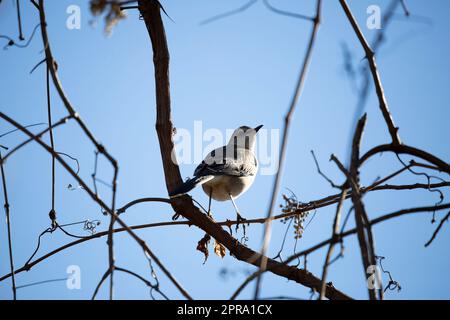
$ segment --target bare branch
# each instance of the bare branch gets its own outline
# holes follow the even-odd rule
[[[121,208],[117,209],[117,214],[119,214],[123,213],[128,209],[133,206],[141,203],[152,202],[161,202],[171,204],[171,200],[166,198],[146,197],[147,198],[142,198],[131,201],[123,206]]]
[[[330,266],[330,260],[333,253],[334,245],[337,240],[339,233],[339,228],[341,216],[341,212],[344,201],[346,196],[347,191],[345,188],[341,193],[341,194],[336,210],[336,212],[333,224],[332,234],[331,239],[332,237],[332,243],[331,241],[327,252],[325,261],[323,266],[322,279],[320,294],[321,301],[325,296],[326,284],[326,280],[329,264]]]
[[[49,215],[51,220],[52,226],[56,224],[55,198],[55,158],[53,154],[55,153],[54,140],[52,124],[51,100],[50,93],[50,84],[49,73],[49,69],[47,66],[46,71],[46,89],[47,109],[48,125],[50,141],[50,145],[52,152],[54,153],[50,154],[52,160],[51,163],[51,209]]]
[[[355,212],[355,220],[357,228],[357,232],[364,268],[364,274],[366,277],[366,270],[368,270],[369,266],[376,264],[374,244],[372,230],[369,221],[362,199],[362,195],[359,183],[360,147],[361,140],[367,117],[365,113],[364,115],[359,121],[355,133],[353,141],[351,161],[350,170],[348,178],[348,182],[352,189],[352,200]],[[377,299],[377,292],[374,290],[368,287],[370,299]],[[380,289],[379,294],[379,298],[382,299],[382,292]]]
[[[105,147],[99,144],[91,132],[85,124],[79,115],[75,110],[70,102],[63,89],[57,73],[57,64],[52,54],[51,48],[49,42],[47,31],[47,26],[45,14],[44,4],[44,0],[39,0],[39,11],[41,30],[42,38],[44,45],[45,50],[46,62],[52,77],[53,83],[64,105],[68,112],[77,122],[83,131],[90,140],[95,146],[97,150],[107,158],[111,163],[113,167],[117,166],[116,160],[106,151]]]
[[[315,42],[318,29],[321,19],[321,0],[317,0],[316,13],[313,23],[312,29],[301,69],[290,105],[286,114],[283,130],[280,153],[278,163],[278,168],[272,188],[271,198],[267,214],[267,222],[265,225],[263,237],[263,244],[261,250],[261,255],[264,257],[269,247],[271,231],[271,220],[280,185],[282,172],[286,153],[290,121],[301,94],[305,81],[309,65],[312,57],[312,53]],[[257,279],[254,296],[254,300],[258,299],[261,282],[261,274],[259,274]],[[260,269],[264,270],[267,264],[265,258],[263,258],[260,265]]]
[[[161,291],[157,285],[154,285],[149,281],[143,277],[136,273],[130,270],[120,267],[115,267],[115,270],[123,272],[131,275],[140,280],[147,286],[152,290],[150,291],[154,290],[156,291],[164,297],[164,299],[169,300],[169,298]]]
[[[115,219],[142,248],[145,253],[149,255],[177,288],[186,298],[191,299],[190,295],[187,292],[159,260],[150,249],[146,243],[134,233],[132,229],[120,219],[116,212],[112,211],[87,185],[60,156],[59,154],[55,152],[39,138],[34,135],[28,130],[1,112],[0,113],[0,117],[22,131],[24,133],[35,141],[47,151],[55,156],[55,158],[74,179],[79,183],[92,199],[102,207],[108,214],[112,215]]]
[[[423,150],[402,144],[403,145],[387,144],[383,144],[375,147],[366,152],[360,159],[360,166],[364,163],[370,158],[377,154],[385,152],[392,152],[398,154],[406,154],[420,158],[436,166],[439,170],[444,172],[450,175],[450,165],[444,161],[437,157]]]
[[[312,22],[314,22],[314,17],[310,17],[305,15],[291,12],[287,11],[281,10],[275,7],[269,3],[269,0],[263,0],[264,5],[270,10],[274,12],[275,13],[285,16],[291,17],[304,20],[308,20]]]
[[[410,12],[405,2],[405,0],[400,0],[401,5],[406,16],[408,17],[410,16]]]
[[[450,212],[443,218],[442,218],[438,226],[434,232],[431,238],[427,242],[424,246],[427,247],[432,243],[441,229],[444,223],[447,222],[450,216]]]
[[[251,0],[249,1],[240,7],[236,9],[220,14],[204,20],[200,22],[200,25],[204,25],[221,19],[240,13],[246,10],[252,6],[258,1],[256,0]]]
[[[8,199],[8,195],[7,188],[5,172],[3,163],[0,160],[0,170],[2,179],[3,194],[4,198],[4,206],[6,217],[7,232],[8,242],[8,248],[10,264],[10,269],[12,277],[12,286],[13,298],[15,301],[17,297],[16,294],[16,284],[14,274],[15,273],[14,268],[14,261],[12,244],[11,227],[10,211],[10,207]],[[0,151],[0,159],[2,159],[1,150]]]
[[[73,117],[71,116],[66,116],[61,119],[57,122],[48,127],[40,132],[36,134],[36,137],[40,138],[52,128],[53,129],[64,124]],[[8,158],[17,151],[34,140],[31,138],[29,138],[24,141],[12,149],[3,157],[2,162],[5,163]],[[23,126],[26,128],[29,126]]]
[[[91,298],[91,300],[95,300],[95,296],[96,297],[99,290],[103,283],[111,273],[111,271],[109,268],[103,275],[96,287],[93,294]]]
[[[383,215],[370,221],[368,225],[373,226],[382,222],[396,218],[405,215],[414,213],[425,212],[431,212],[448,209],[450,208],[450,203],[438,206],[434,206],[418,207],[406,209],[399,210],[388,214]],[[357,233],[357,229],[353,228],[340,234],[339,239],[335,239],[331,238],[318,243],[311,247],[295,254],[286,259],[283,263],[287,265],[293,261],[303,256],[305,257],[331,243],[351,235]],[[230,299],[235,299],[244,288],[262,272],[271,271],[268,267],[265,271],[258,270],[249,276],[245,280],[234,293]]]
[[[374,53],[369,45],[357,23],[355,18],[352,13],[345,0],[339,0],[341,5],[359,40],[364,50],[369,63],[370,69],[371,70],[379,102],[380,109],[382,113],[392,139],[392,143],[397,145],[402,144],[398,133],[398,129],[395,125],[389,110],[387,101],[385,96],[383,87],[381,83],[381,79],[378,70],[375,58]]]
[[[21,12],[19,0],[16,0],[17,18],[18,22],[19,36],[19,40],[24,40],[22,29],[21,14]]]
[[[41,28],[42,39],[44,44],[47,68],[51,75],[53,82],[64,105],[71,116],[76,120],[83,131],[86,135],[96,147],[98,151],[104,155],[112,165],[114,169],[112,184],[112,196],[111,215],[110,230],[112,230],[115,220],[114,216],[115,212],[116,189],[118,170],[118,166],[117,162],[106,150],[106,149],[97,142],[93,135],[76,112],[64,92],[57,73],[57,64],[53,57],[47,33],[47,27],[44,4],[44,0],[39,0],[39,13]],[[114,267],[113,244],[113,235],[111,231],[107,241],[108,247],[110,278],[110,299],[113,299],[113,275]],[[50,133],[52,137],[51,130]]]
[[[169,193],[182,183],[181,175],[177,163],[172,160],[174,145],[172,140],[173,128],[171,120],[170,91],[168,74],[169,70],[169,55],[164,27],[158,6],[151,2],[140,0],[139,5],[140,11],[144,19],[152,43],[153,55],[153,60],[155,67],[156,95],[157,116],[156,121],[156,128],[159,141],[167,189]],[[210,235],[227,248],[233,256],[239,260],[247,262],[259,267],[262,259],[267,260],[267,265],[271,267],[272,272],[281,276],[291,279],[308,287],[320,288],[320,280],[307,271],[286,266],[274,260],[261,255],[241,244],[228,233],[218,224],[202,213],[193,203],[190,197],[186,196],[173,198],[171,204],[177,214],[181,215]],[[327,286],[327,298],[348,298],[348,296],[333,287]]]
[[[320,175],[334,188],[342,189],[341,188],[341,187],[337,185],[321,171],[318,161],[313,150],[311,150],[311,153],[313,157],[316,167],[317,170]]]

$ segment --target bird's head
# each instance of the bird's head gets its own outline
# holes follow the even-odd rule
[[[233,133],[228,144],[237,146],[239,148],[244,148],[250,150],[254,150],[254,149],[256,142],[256,135],[259,130],[264,126],[260,125],[254,128],[253,128],[246,126],[242,126],[236,129]]]

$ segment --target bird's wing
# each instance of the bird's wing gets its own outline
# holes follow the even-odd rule
[[[196,169],[194,173],[195,176],[218,175],[224,175],[240,177],[251,176],[255,175],[257,171],[257,162],[256,158],[252,152],[243,148],[239,148],[229,151],[225,146],[214,150],[206,156]]]

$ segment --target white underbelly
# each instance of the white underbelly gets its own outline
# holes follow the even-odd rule
[[[242,194],[251,186],[254,180],[255,176],[238,177],[221,175],[222,176],[215,176],[214,178],[202,185],[203,191],[209,196],[211,192],[212,199],[219,201],[223,201],[230,200],[230,193],[234,199],[238,198]]]

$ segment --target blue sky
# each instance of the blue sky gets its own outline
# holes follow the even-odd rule
[[[171,56],[170,70],[173,120],[176,127],[194,131],[194,121],[202,121],[203,129],[214,128],[224,132],[244,124],[251,126],[262,124],[268,129],[280,129],[300,68],[311,27],[309,22],[278,15],[266,9],[260,1],[245,12],[201,27],[199,21],[243,5],[244,1],[162,1],[173,22],[164,17]],[[128,18],[118,24],[109,38],[104,35],[102,18],[93,27],[87,1],[46,1],[49,35],[63,85],[70,100],[95,135],[120,163],[118,205],[145,196],[167,197],[155,129],[155,102],[151,47],[146,29],[136,12],[129,11]],[[293,190],[301,201],[308,202],[336,192],[317,173],[310,151],[314,150],[324,171],[338,183],[344,180],[338,169],[328,161],[331,152],[344,160],[348,154],[347,141],[357,100],[354,90],[344,71],[342,44],[347,44],[356,67],[363,65],[363,52],[337,1],[324,1],[323,17],[304,91],[293,118],[281,191]],[[399,8],[378,58],[380,72],[392,113],[404,142],[428,150],[445,160],[449,159],[448,137],[450,62],[448,2],[411,0],[407,4],[415,17],[407,22]],[[374,227],[377,253],[385,257],[384,266],[402,286],[402,292],[388,292],[387,299],[450,299],[446,274],[450,264],[447,246],[448,233],[445,227],[429,248],[423,246],[434,231],[430,214],[422,213]],[[254,268],[227,255],[223,260],[212,254],[204,266],[202,254],[194,249],[204,233],[193,227],[176,226],[142,230],[138,232],[195,299],[227,299]],[[12,157],[6,164],[16,266],[21,266],[33,252],[39,233],[49,226],[51,157],[38,146],[30,144]],[[0,110],[23,124],[46,122],[45,69],[41,66],[31,76],[29,72],[43,57],[39,31],[26,50],[13,47],[0,51]],[[18,285],[66,277],[67,266],[78,265],[81,270],[81,290],[68,290],[63,281],[18,289],[18,299],[88,299],[108,265],[106,238],[87,242],[56,255],[17,277]],[[56,207],[60,224],[89,219],[101,219],[99,230],[107,229],[107,220],[82,189],[68,190],[67,185],[76,183],[62,168],[57,167]],[[329,279],[338,288],[355,298],[368,298],[357,240],[352,236],[345,241],[345,257],[331,267]],[[371,218],[402,208],[435,204],[439,197],[425,190],[375,192],[364,197],[368,213]],[[80,176],[90,182],[94,164],[94,149],[73,122],[55,130],[56,150],[75,156],[80,162]],[[258,175],[252,188],[236,202],[247,219],[265,216],[274,176]],[[125,233],[115,236],[117,264],[149,277],[148,265],[139,247]],[[372,89],[367,105],[368,121],[362,147],[363,151],[390,140]],[[296,247],[301,250],[329,237],[335,210],[333,206],[318,211]],[[173,212],[168,205],[152,203],[133,207],[123,216],[127,223],[136,224],[170,220]],[[268,273],[264,277],[262,297],[285,296],[309,298],[309,289]],[[148,288],[134,278],[116,272],[116,299],[150,299]],[[370,161],[361,171],[363,185],[401,167],[394,156],[386,154]],[[0,5],[0,34],[17,38],[17,24],[13,1],[5,0]],[[365,28],[366,8],[372,4],[379,4],[383,13],[388,1],[348,1],[368,39],[372,39],[376,31]],[[310,15],[314,13],[315,1],[271,1],[282,9]],[[24,34],[28,36],[38,22],[37,11],[25,0],[22,5]],[[38,256],[72,240],[58,232],[44,237]],[[81,6],[81,30],[66,29],[67,7],[72,4]],[[0,229],[0,275],[9,272],[5,224]],[[275,221],[269,256],[274,256],[279,249],[286,225]],[[234,218],[233,204],[213,202],[215,219]],[[325,251],[308,256],[308,269],[320,277]],[[248,230],[250,248],[260,249],[262,226],[252,225]],[[171,298],[182,297],[161,272],[157,270],[163,291]],[[58,119],[67,114],[53,89],[53,118]],[[112,171],[105,159],[100,159],[98,176],[110,182]],[[17,133],[2,137],[0,144],[12,147],[25,138]],[[0,282],[0,299],[11,299],[10,280]],[[294,232],[291,228],[284,253],[285,258],[293,252]],[[422,179],[407,173],[392,182],[409,183]],[[207,206],[207,198],[200,189],[192,192],[194,198]],[[181,166],[182,177],[191,176],[195,163]],[[254,287],[252,283],[239,298],[252,298]],[[110,188],[100,185],[99,190],[104,199],[109,200]],[[6,123],[0,122],[0,133],[12,129]],[[99,298],[107,298],[107,285],[99,292]],[[72,233],[85,234],[81,227],[71,227]],[[220,275],[223,269],[229,270],[227,278]]]

